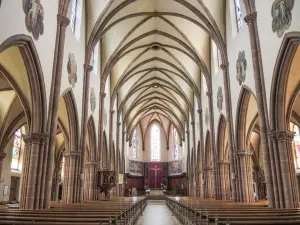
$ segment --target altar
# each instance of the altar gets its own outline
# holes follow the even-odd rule
[[[150,189],[150,191],[149,195],[154,196],[164,195],[163,191],[165,190],[159,189]]]

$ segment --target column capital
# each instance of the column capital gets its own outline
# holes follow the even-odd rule
[[[110,113],[113,114],[115,113],[115,110],[110,110]]]
[[[247,24],[248,25],[255,22],[256,20],[257,22],[257,12],[254,12],[250,13],[244,17],[244,20]]]
[[[169,146],[167,146],[166,149],[169,150]]]
[[[105,98],[106,97],[106,93],[102,92],[100,92],[100,96],[101,98]]]
[[[230,164],[230,161],[223,160],[219,160],[218,159],[217,164]]]
[[[6,156],[7,154],[3,152],[1,152],[0,155],[0,160],[3,160]]]
[[[117,125],[119,126],[123,123],[120,122],[118,122]]]
[[[294,132],[288,131],[272,131],[268,133],[268,135],[272,141],[280,142],[287,141],[293,141],[294,137]]]
[[[71,158],[80,157],[81,156],[81,152],[73,151],[69,151],[64,153],[64,157],[73,157]]]
[[[189,134],[189,131],[187,129],[186,133]]]
[[[206,94],[209,98],[210,97],[212,96],[212,91],[207,91]]]
[[[221,64],[220,67],[222,70],[223,71],[228,70],[229,64],[228,62]]]
[[[126,134],[126,131],[123,131],[122,133],[123,135]]]
[[[193,127],[195,125],[195,121],[192,121],[191,124]]]
[[[199,114],[202,113],[202,109],[198,109],[197,111]]]
[[[96,161],[91,161],[84,163],[88,166],[97,166],[98,162]]]
[[[85,70],[89,72],[93,70],[93,66],[86,64],[83,65],[83,66]]]
[[[28,133],[23,135],[22,134],[23,140],[25,143],[26,144],[44,144],[48,138],[50,136],[46,133]]]
[[[213,170],[212,166],[205,166],[204,165],[203,170]]]
[[[57,23],[63,26],[67,27],[69,25],[70,21],[67,17],[63,16],[64,15],[57,14]]]
[[[247,150],[239,150],[235,152],[235,155],[239,157],[250,156],[252,156],[253,152],[253,150],[249,149],[245,149]]]

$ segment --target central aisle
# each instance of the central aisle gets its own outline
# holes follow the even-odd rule
[[[137,224],[140,225],[154,225],[152,224],[159,225],[180,225],[180,224],[174,215],[173,217],[171,212],[166,205],[164,200],[149,200],[148,199],[146,208],[143,213],[143,216],[141,216]]]

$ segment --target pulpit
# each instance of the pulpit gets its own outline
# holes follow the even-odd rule
[[[100,193],[104,192],[105,196],[105,200],[110,200],[110,196],[109,191],[115,186],[115,182],[116,176],[115,171],[105,170],[106,169],[98,171],[98,185],[100,188]]]

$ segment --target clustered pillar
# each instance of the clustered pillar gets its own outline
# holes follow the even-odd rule
[[[293,146],[293,139],[294,135],[293,132],[287,131],[274,131],[269,133],[269,136],[273,146],[274,156],[275,160],[274,163],[276,166],[272,172],[272,176],[274,176],[278,181],[276,194],[275,199],[279,199],[275,203],[277,208],[299,208],[299,196],[298,192],[296,176],[294,164],[293,153],[292,154],[293,149],[292,144]]]
[[[206,166],[203,168],[204,172],[203,176],[204,178],[204,198],[213,198],[214,185],[213,184],[213,168],[210,166]]]
[[[218,167],[219,177],[219,194],[220,200],[229,200],[230,198],[230,179],[229,175],[230,171],[230,163],[229,161],[219,160],[217,163]]]
[[[73,151],[75,152],[69,152],[65,153],[64,179],[63,192],[63,202],[66,203],[77,203],[79,200],[79,192],[80,184],[79,186],[80,179],[84,179],[80,175],[80,158],[81,154],[82,153],[78,152]]]
[[[48,134],[38,133],[28,133],[22,136],[25,143],[25,153],[23,163],[24,161],[23,168],[23,180],[21,190],[20,209],[39,209],[42,202],[40,188],[42,181],[41,172],[43,165],[43,154],[44,145],[48,137]],[[50,182],[52,183],[52,179]]]
[[[237,169],[237,173],[238,185],[237,200],[241,202],[254,202],[254,195],[253,182],[253,178],[252,174],[253,172],[252,161],[251,156],[252,158],[253,151],[251,150],[243,150],[241,151],[237,151],[235,155],[236,155]]]

